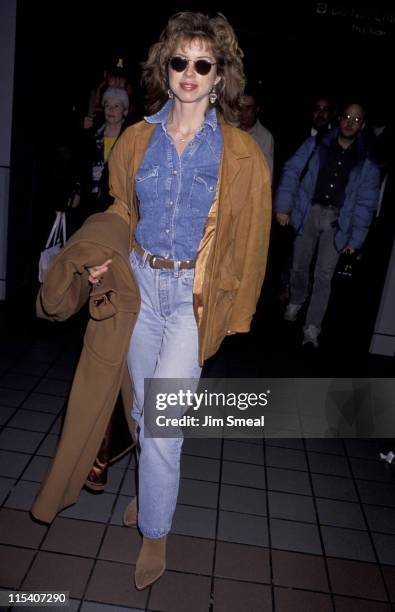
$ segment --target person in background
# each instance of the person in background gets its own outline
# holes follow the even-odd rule
[[[274,139],[270,131],[260,122],[259,117],[261,111],[261,107],[259,99],[259,94],[256,88],[247,85],[242,98],[242,103],[240,117],[240,128],[250,134],[261,148],[269,167],[272,177],[273,175],[274,141]]]
[[[332,121],[333,107],[331,101],[328,97],[317,97],[314,102],[311,118],[311,122],[310,135],[315,137],[319,132],[321,135],[332,128]]]
[[[328,132],[317,142],[315,137],[308,138],[285,165],[275,197],[276,218],[281,227],[291,224],[296,232],[290,282],[290,301],[285,310],[284,318],[288,321],[295,321],[299,311],[308,297],[310,269],[314,254],[317,249],[312,290],[305,321],[303,344],[311,343],[318,348],[318,339],[331,292],[331,282],[340,254],[345,252],[352,253],[361,247],[366,237],[378,203],[380,180],[380,168],[372,157],[368,139],[364,138],[365,108],[357,103],[352,103],[345,107],[339,119],[339,128]]]
[[[271,218],[270,171],[256,142],[244,131],[238,129],[240,105],[245,82],[241,51],[232,27],[223,15],[210,16],[186,11],[171,17],[158,42],[152,46],[142,70],[149,116],[126,130],[118,140],[109,158],[111,195],[115,198],[108,211],[90,217],[65,248],[48,273],[39,300],[42,317],[54,302],[52,292],[70,291],[78,307],[90,283],[90,319],[81,358],[72,387],[65,427],[54,462],[31,511],[36,518],[49,522],[61,507],[76,500],[86,467],[92,463],[98,437],[102,433],[122,382],[133,381],[133,400],[129,402],[138,437],[138,493],[125,510],[124,525],[137,525],[144,538],[136,563],[134,580],[138,590],[150,586],[166,569],[166,538],[170,530],[178,496],[182,437],[151,437],[147,420],[156,414],[154,402],[145,401],[144,381],[148,379],[198,379],[204,362],[217,351],[226,336],[249,331],[265,273]],[[69,459],[71,473],[65,473],[65,456]],[[78,430],[78,447],[72,433]],[[74,265],[64,265],[72,258]]]
[[[103,94],[102,101],[104,112],[104,123],[97,129],[90,128],[81,131],[78,146],[75,153],[76,163],[76,180],[73,192],[79,196],[77,200],[71,200],[69,208],[69,215],[72,231],[78,229],[86,218],[93,213],[103,211],[112,203],[112,198],[109,193],[108,178],[108,162],[113,146],[126,126],[126,118],[129,106],[128,95],[124,89],[116,88],[107,88]]]
[[[129,116],[133,116],[134,112],[134,100],[135,88],[131,81],[126,67],[124,58],[119,57],[114,61],[108,62],[103,72],[103,79],[90,93],[87,113],[83,120],[83,129],[89,129],[102,124],[104,119],[103,94],[109,88],[121,89],[125,90],[128,96],[128,125],[132,124],[133,120],[129,120]]]

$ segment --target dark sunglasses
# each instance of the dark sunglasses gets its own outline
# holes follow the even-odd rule
[[[177,72],[184,72],[191,61],[194,65],[194,70],[200,75],[204,76],[208,74],[213,66],[216,65],[216,62],[210,62],[209,60],[203,59],[193,60],[178,56],[174,56],[169,59],[170,68]]]

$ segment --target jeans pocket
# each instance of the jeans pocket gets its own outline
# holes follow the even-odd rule
[[[189,269],[191,270],[186,270],[182,271],[181,281],[183,285],[184,286],[188,287],[193,288],[194,280],[194,269]]]
[[[138,268],[142,267],[142,258],[138,255],[134,249],[133,249],[130,254],[129,256],[129,260],[132,270],[136,270]]]

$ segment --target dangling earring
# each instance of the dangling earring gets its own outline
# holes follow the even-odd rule
[[[209,95],[209,100],[211,104],[215,104],[215,103],[217,99],[217,94],[215,90],[215,86],[214,85]]]
[[[168,97],[171,101],[174,97],[174,94],[170,88],[167,91]]]

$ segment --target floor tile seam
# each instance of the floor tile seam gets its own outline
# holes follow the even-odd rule
[[[346,458],[349,464],[349,468],[352,476],[354,486],[360,505],[361,512],[364,520],[367,527],[367,533],[373,552],[374,556],[382,581],[384,588],[388,601],[391,601],[390,592],[387,583],[385,579],[383,568],[380,559],[370,528],[369,524],[365,510],[357,484],[355,476],[352,467],[351,462],[349,457]],[[343,439],[343,444],[345,447],[345,443]]]
[[[51,549],[42,548],[43,540],[47,537],[48,529],[47,532],[42,538],[39,545],[32,546],[30,547],[26,545],[6,543],[0,541],[0,545],[19,550],[22,549],[24,550],[35,551],[36,554],[35,557],[40,553],[52,554],[61,557],[68,557],[72,558],[83,559],[91,561],[96,559],[95,555],[87,555],[76,553]]]
[[[215,524],[213,544],[213,551],[211,572],[210,581],[210,601],[209,605],[208,612],[214,612],[214,573],[216,564],[217,554],[217,546],[219,526],[220,510],[220,503],[222,482],[222,478],[224,463],[223,459],[224,447],[224,440],[222,437],[220,446],[219,471],[218,477],[217,504],[215,510],[216,513],[215,518]],[[148,608],[151,592],[147,604]]]
[[[354,595],[350,593],[347,594],[343,592],[325,591],[317,589],[306,589],[298,587],[283,585],[275,584],[274,587],[282,589],[292,589],[292,591],[295,591],[307,593],[315,593],[325,595],[331,595],[339,597],[339,596],[354,600],[355,599],[365,602],[372,602],[381,604],[382,603],[389,603],[389,601],[384,599],[371,598],[367,597],[359,597]]]
[[[249,512],[241,512],[237,510],[230,510],[223,508],[219,506],[207,506],[191,504],[183,503],[177,503],[177,507],[183,506],[183,507],[203,509],[206,510],[213,510],[211,511],[217,510],[220,512],[227,512],[231,514],[237,514],[243,516],[251,516],[259,518],[266,518],[266,515],[257,514]]]
[[[295,585],[283,584],[276,582],[272,585],[276,588],[283,589],[292,589],[292,591],[296,591],[309,594],[314,593],[325,595],[329,595],[333,594],[334,596],[339,595],[339,593],[335,593],[328,590],[310,588],[306,588],[300,587]],[[378,600],[382,602],[384,600]]]
[[[234,459],[223,458],[222,461],[227,464],[238,464],[244,467],[247,465],[247,466],[264,467],[265,464],[263,462],[259,463],[254,462],[250,461],[238,461]]]
[[[332,524],[318,521],[318,522],[303,520],[299,519],[285,518],[281,516],[277,516],[270,513],[269,519],[281,520],[285,522],[291,522],[301,524],[315,525],[319,525],[322,527],[330,527],[358,533],[366,533],[368,529],[353,527],[349,527],[342,525],[336,524]],[[384,535],[395,535],[389,533]],[[382,533],[380,532],[374,532],[377,533]]]
[[[255,512],[242,512],[238,510],[227,508],[220,506],[219,510],[223,512],[226,512],[230,514],[239,514],[243,516],[249,516],[259,518],[266,518],[269,516],[266,514],[259,514]]]
[[[24,431],[30,433],[42,433],[47,435],[51,433],[51,429],[42,430],[31,428],[12,426],[13,427],[9,427],[9,429],[13,429],[19,431]],[[54,415],[53,413],[40,413],[43,414],[51,414],[54,416],[54,420],[51,423],[50,428],[52,428],[59,416],[59,414]]]
[[[286,588],[292,588],[292,590],[295,590],[307,592],[313,592],[325,594],[329,594],[331,593],[335,596],[344,596],[352,597],[356,596],[352,593],[346,593],[342,591],[334,590],[333,591],[314,588],[306,588],[299,586],[296,584],[287,583],[287,584],[279,582],[275,578],[273,583],[275,587]],[[378,599],[374,597],[360,597],[360,599],[371,601],[383,602],[387,602],[389,600],[383,599]]]
[[[97,559],[93,559],[93,563],[88,576],[87,577],[82,593],[81,598],[81,604],[80,608],[82,608],[82,602],[84,602],[85,598],[85,596],[87,592],[97,564]]]
[[[177,569],[173,567],[169,567],[167,562],[167,566],[166,571],[178,574],[186,574],[196,576],[201,576],[211,578],[213,574],[211,569],[206,572],[202,572],[195,570],[190,570],[185,568],[181,569]],[[134,568],[136,565],[136,561],[133,562],[125,561],[121,559],[117,559],[106,557],[97,557],[96,560],[98,562],[104,562],[109,563],[115,565],[120,565],[129,567]]]
[[[13,485],[12,486],[8,492],[1,505],[0,504],[0,509],[5,508],[13,510],[17,510],[17,508],[13,508],[5,505],[8,501],[14,491],[20,483],[21,482],[31,482],[37,485],[37,481],[30,481],[22,480],[22,476],[23,472],[27,469],[32,462],[34,458],[33,454],[27,463],[22,473],[18,478],[13,479],[14,481]],[[23,510],[24,509],[19,508],[19,510]]]
[[[17,431],[23,431],[29,433],[38,433],[43,434],[42,438],[35,448],[33,452],[22,451],[18,449],[12,449],[1,447],[0,446],[0,450],[18,453],[23,454],[27,454],[36,455],[39,448],[48,435],[53,435],[51,430],[59,415],[55,415],[54,420],[51,424],[49,429],[46,431],[40,431],[10,427],[8,428]]]
[[[263,467],[264,463],[257,463],[253,461],[243,461],[231,458],[227,458],[223,456],[219,457],[213,457],[183,453],[181,457],[193,457],[196,459],[208,459],[212,461],[220,462],[233,463],[237,463],[243,465],[252,465],[260,467]]]
[[[5,387],[8,388],[18,391],[28,391],[28,395],[23,399],[22,405],[26,400],[35,390],[45,377],[47,372],[49,371],[52,366],[53,368],[53,360],[49,362],[43,362],[48,364],[48,365],[47,369],[40,375],[34,377],[38,379],[36,383],[32,388],[28,389],[15,389],[12,387]],[[60,348],[58,349],[57,354],[58,356]],[[8,375],[11,371],[7,371]],[[0,388],[2,388],[1,385],[1,380],[0,383]],[[53,358],[56,359],[56,357]]]
[[[313,474],[318,475],[324,476],[328,476],[340,478],[347,480],[347,479],[351,479],[351,475],[349,476],[345,476],[341,474],[337,474],[328,472],[317,471],[313,469],[308,470],[307,466],[306,465],[306,469],[298,469],[290,467],[287,467],[275,465],[267,465],[268,468],[280,470],[285,470],[291,472],[303,473],[307,473],[309,471]]]
[[[395,508],[395,503],[394,501],[394,505],[388,505],[388,503],[380,503],[376,501],[374,504],[367,502],[362,501],[361,504],[362,505],[372,505],[381,508],[386,508],[392,510],[394,510]]]
[[[54,412],[50,411],[45,411],[39,408],[25,408],[23,404],[24,404],[24,401],[22,405],[17,408],[17,411],[22,410],[26,412],[29,414],[39,412],[37,413],[44,414],[55,414]],[[58,411],[57,415],[57,417],[59,412],[65,408],[65,401],[62,406],[56,410]]]
[[[55,393],[51,393],[43,390],[37,391],[33,389],[29,395],[34,392],[35,393],[39,393],[42,395],[44,395],[50,397],[60,397],[64,399],[66,401],[69,395],[69,389],[66,394]],[[28,398],[24,398],[24,400],[22,401],[24,401]]]
[[[236,542],[217,538],[216,542],[222,544],[232,544],[232,546],[238,546],[271,551],[271,552],[286,553],[293,555],[301,555],[307,557],[318,558],[344,562],[349,562],[373,567],[377,567],[381,564],[375,562],[347,557],[337,557],[330,555],[325,555],[303,551],[303,552],[292,549],[288,549],[265,546],[257,546],[256,544]],[[95,559],[95,557],[49,549],[39,548],[36,546],[30,546],[0,541],[0,545],[8,548],[21,549],[28,551],[35,550],[37,553],[40,552],[62,556],[73,557],[89,560]],[[214,542],[213,538],[209,538],[202,536],[196,536],[179,534],[173,532],[170,536],[185,537],[189,539],[202,540],[209,542]],[[120,563],[124,565],[135,565],[133,563],[101,557],[99,551],[96,555],[96,560],[107,561],[113,563]],[[383,567],[393,569],[395,566],[390,564],[382,564]],[[111,524],[110,527],[122,527],[121,525],[117,525]],[[68,516],[68,520],[82,520],[69,517]],[[186,570],[178,570],[177,571],[183,572]],[[44,534],[43,539],[47,536]],[[97,523],[101,525],[104,523]]]
[[[316,518],[318,534],[321,548],[322,555],[324,563],[327,582],[329,589],[330,597],[333,610],[334,612],[336,610],[334,596],[332,592],[332,583],[329,571],[323,534],[319,520],[320,520],[317,502],[314,491],[313,480],[310,462],[310,459],[306,451],[306,457],[308,472],[307,472],[311,490],[312,492],[312,501]],[[303,438],[302,443],[305,449],[306,447],[306,442]]]
[[[50,374],[50,370],[49,369],[45,377],[46,380],[55,380],[61,382],[67,382],[72,383],[74,377],[74,373],[67,375],[63,375],[63,377],[59,376],[60,375],[56,376]],[[53,366],[51,366],[51,370]]]
[[[236,483],[232,483],[226,482],[222,480],[221,481],[217,480],[217,481],[210,480],[199,478],[184,476],[181,475],[181,479],[186,480],[194,481],[197,482],[201,482],[218,485],[224,485],[237,487],[244,488],[253,489],[259,491],[264,490],[267,488],[265,487],[258,487],[251,485],[247,485]]]
[[[19,584],[19,590],[23,590],[23,586],[28,577],[29,574],[37,558],[39,553],[39,549],[35,549],[35,553],[34,553],[30,562],[24,574],[24,575]]]
[[[18,411],[19,409],[19,407],[11,407],[11,408],[15,408],[13,412],[0,427],[0,435],[4,429],[5,430],[8,426],[8,423],[12,420]],[[6,408],[10,408],[10,407],[11,406],[5,406]]]
[[[389,604],[387,603],[391,604],[391,601],[387,599],[381,599],[366,597],[360,597],[351,593],[337,592],[335,592],[334,595],[336,597],[343,597],[349,599],[372,603],[370,602],[372,602],[380,604],[384,603]]]
[[[252,446],[260,447],[262,442],[262,449],[263,447],[264,441],[264,437],[257,436],[259,437],[251,438],[247,437],[241,438],[224,438],[224,440],[231,442],[229,443],[242,444]],[[249,440],[251,439],[258,439],[261,441],[258,443],[251,443]]]
[[[263,443],[264,469],[265,479],[267,486],[265,490],[266,516],[266,525],[268,537],[268,546],[269,562],[270,580],[271,584],[270,589],[271,600],[272,610],[275,611],[275,595],[273,582],[274,578],[273,557],[272,537],[269,516],[270,509],[269,500],[269,490],[268,485],[269,481],[268,477],[267,454],[267,450],[266,439]]]
[[[141,612],[164,612],[163,609],[149,609],[149,610],[145,607],[142,608],[135,605],[131,606],[124,604],[109,603],[101,600],[87,599],[82,599],[80,604],[76,612],[80,612],[84,603],[99,604],[106,606],[109,606],[115,609],[122,608],[120,609],[127,610],[132,609]],[[171,612],[177,612],[176,610]]]
[[[262,463],[258,463],[250,461],[240,461],[242,460],[236,461],[237,460],[223,458],[222,461],[226,461],[228,463],[236,463],[244,466],[246,465],[253,466],[262,467],[265,465]],[[216,461],[218,462],[222,460],[217,457],[213,457],[200,455],[196,455],[188,453],[184,453],[183,452],[181,460],[184,457],[192,457],[195,459],[203,459],[207,460]]]
[[[124,473],[119,483],[117,493],[113,494],[115,495],[107,521],[106,521],[102,536],[96,555],[96,560],[99,555],[103,545],[105,539],[110,527],[114,525],[111,522],[116,507],[120,497],[120,492],[124,484],[127,474],[127,467],[124,468]],[[129,496],[125,496],[130,500],[132,498]],[[136,489],[137,492],[137,486]]]

